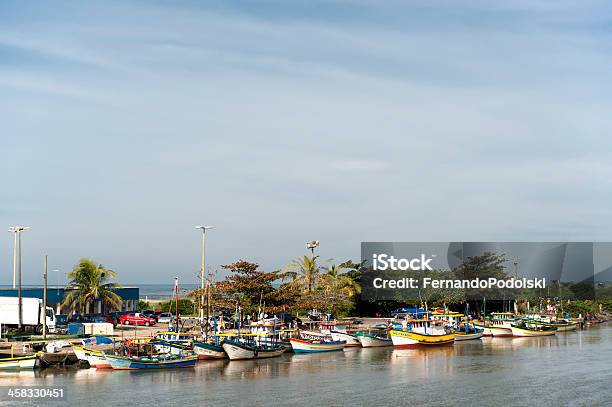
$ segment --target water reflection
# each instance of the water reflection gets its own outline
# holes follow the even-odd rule
[[[405,394],[410,394],[410,401],[422,405],[457,404],[457,400],[473,404],[528,404],[539,397],[551,403],[564,404],[558,389],[572,389],[577,382],[585,405],[603,404],[607,394],[601,390],[601,383],[612,382],[612,370],[608,367],[612,352],[612,326],[603,326],[586,331],[565,333],[549,337],[523,338],[484,338],[480,340],[460,342],[452,346],[396,350],[391,347],[356,349],[316,354],[285,354],[278,358],[240,361],[217,360],[200,361],[194,369],[151,371],[121,371],[67,368],[46,369],[38,371],[0,372],[0,382],[4,385],[51,385],[66,386],[70,391],[71,403],[89,403],[94,399],[120,405],[126,396],[159,405],[170,403],[211,404],[244,404],[245,400],[254,405],[286,400],[289,393],[292,403],[297,405],[364,404],[384,403],[403,405]],[[500,393],[500,387],[520,388],[526,391]],[[444,388],[441,395],[431,398],[432,389]],[[478,397],[473,395],[472,388],[478,388]],[[557,392],[548,391],[552,382]]]

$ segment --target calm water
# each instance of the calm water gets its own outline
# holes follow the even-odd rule
[[[536,405],[541,406],[578,405],[583,406],[612,405],[612,325],[607,324],[583,331],[539,338],[487,338],[480,341],[457,343],[453,347],[424,349],[396,350],[389,348],[352,349],[339,352],[308,355],[286,354],[279,358],[264,360],[199,362],[195,369],[156,372],[100,371],[93,369],[49,369],[38,372],[0,373],[0,386],[19,385],[67,386],[69,405],[127,405],[131,402],[151,406],[174,405],[278,405],[282,402],[303,406],[340,405],[487,405]],[[0,405],[18,405],[13,402]]]

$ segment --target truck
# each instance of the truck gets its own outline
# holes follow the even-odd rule
[[[46,318],[47,331],[51,333],[55,333],[55,318],[53,308],[49,307],[43,308],[43,301],[38,298],[24,298],[22,300],[22,325],[24,331],[31,331],[41,334],[43,331],[43,318]],[[3,331],[18,328],[19,322],[19,299],[16,297],[0,297],[0,327]]]

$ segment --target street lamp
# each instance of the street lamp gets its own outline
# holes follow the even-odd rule
[[[21,284],[22,278],[21,268],[22,264],[21,245],[21,232],[28,230],[31,227],[21,226],[12,226],[7,230],[15,234],[14,243],[14,251],[13,284],[13,288],[15,288],[15,274],[18,274],[18,287],[17,285],[18,293],[18,311],[19,321],[18,326],[21,331],[23,323],[22,318],[22,301]],[[16,263],[18,266],[16,267]]]
[[[306,243],[306,248],[311,251],[314,256],[314,249],[318,247],[320,244],[321,243],[317,240],[316,240]]]
[[[206,233],[205,235],[206,230],[213,229],[213,226],[197,226],[194,228],[202,230],[202,246],[201,269],[201,289],[200,318],[203,323],[204,320],[204,299],[205,277],[205,239]]]

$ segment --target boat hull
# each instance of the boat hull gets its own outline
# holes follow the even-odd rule
[[[36,355],[31,355],[33,356],[28,356],[12,358],[8,358],[0,359],[0,370],[12,370],[29,369],[33,369],[38,366],[38,359]]]
[[[230,360],[258,359],[276,357],[281,356],[285,349],[283,345],[268,349],[263,349],[261,348],[243,344],[235,341],[225,341],[222,346],[225,352]]]
[[[504,337],[509,337],[513,336],[511,331],[510,326],[496,325],[484,325],[475,323],[474,325],[476,328],[483,329],[483,336]]]
[[[224,359],[228,357],[224,350],[222,345],[217,345],[201,342],[193,342],[193,351],[197,354],[199,359]]]
[[[336,341],[324,342],[312,341],[300,339],[292,338],[290,340],[294,353],[315,353],[320,352],[339,351],[344,349],[345,343],[344,341]]]
[[[339,332],[335,331],[331,331],[330,335],[333,341],[344,341],[346,342],[345,347],[360,347],[362,346],[360,341],[358,337],[357,336],[346,333]]]
[[[418,346],[418,341],[413,337],[409,331],[392,330],[389,332],[394,348],[400,349],[409,348],[413,348]]]
[[[547,330],[547,331],[527,329],[515,327],[512,327],[511,329],[513,336],[520,337],[532,337],[547,336],[551,336],[555,335],[556,331],[554,330]]]
[[[481,339],[484,333],[483,332],[471,333],[460,332],[456,332],[455,341],[464,341]]]
[[[411,332],[415,340],[417,340],[418,344],[422,346],[434,346],[453,345],[456,335],[454,333],[446,334],[428,334],[416,332]]]
[[[544,326],[551,327],[555,327],[557,332],[575,331],[577,328],[577,324],[572,322],[568,323],[546,323],[542,322],[544,323],[538,323]]]
[[[151,370],[177,368],[190,368],[195,366],[197,359],[196,355],[178,359],[161,360],[155,361],[156,360],[147,361],[142,358],[135,358],[116,356],[106,355],[106,358],[109,362],[113,370]]]
[[[101,351],[89,349],[79,346],[73,346],[73,350],[78,359],[86,361],[90,367],[98,369],[108,369],[112,367],[106,358],[104,353]]]
[[[359,341],[362,347],[366,348],[371,347],[380,347],[393,346],[393,340],[390,338],[383,338],[368,334],[363,334],[358,336]]]

